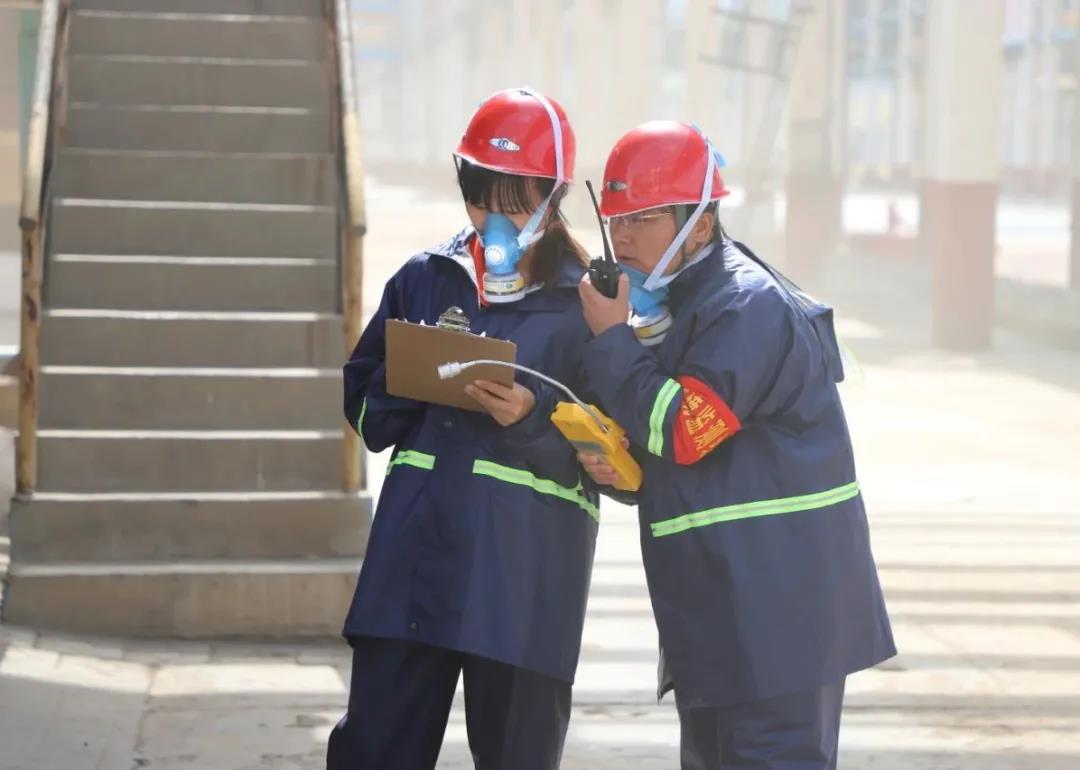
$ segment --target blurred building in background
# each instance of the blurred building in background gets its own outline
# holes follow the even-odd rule
[[[799,44],[809,0],[506,0],[500,3],[466,0],[440,2],[355,0],[367,152],[373,162],[411,165],[442,164],[475,103],[487,93],[508,84],[527,83],[551,92],[565,103],[583,136],[583,156],[600,157],[622,129],[651,117],[671,116],[698,121],[723,149],[735,173],[750,161],[754,143],[787,115],[761,112],[775,86],[772,72],[782,72],[777,29],[760,21],[790,25],[788,43]],[[871,187],[907,186],[918,176],[926,62],[925,31],[928,0],[829,0],[822,4],[832,29],[827,45],[836,76],[831,97],[844,128],[843,145],[836,149],[852,182]],[[1009,193],[1059,197],[1067,192],[1072,151],[1072,122],[1077,84],[1076,32],[1080,19],[1080,0],[1004,0],[1004,25],[1001,46],[1000,154],[1002,183]],[[786,133],[778,130],[769,165],[779,174],[789,150]],[[967,4],[969,16],[978,17],[977,4]]]
[[[840,248],[927,257],[932,253],[922,212],[927,180],[942,175],[942,149],[954,141],[957,153],[982,157],[980,169],[951,169],[957,181],[993,183],[991,231],[994,270],[1023,282],[1062,287],[1080,284],[1080,246],[1070,247],[1070,201],[1080,165],[1076,124],[1080,0],[473,0],[351,0],[367,169],[378,179],[421,186],[434,194],[453,193],[451,152],[476,103],[496,89],[527,83],[557,97],[567,109],[578,131],[578,179],[599,176],[608,149],[622,132],[641,121],[664,117],[699,123],[727,159],[726,179],[735,192],[727,202],[726,223],[798,275],[811,274]],[[16,249],[17,143],[26,126],[36,20],[33,0],[0,0],[0,206],[0,252]],[[985,97],[979,123],[951,120],[960,100]],[[586,196],[577,191],[567,203],[574,222],[589,222]],[[949,88],[928,89],[933,72],[959,75],[966,63],[971,66]],[[974,62],[970,45],[990,35],[993,60]],[[13,281],[15,261],[0,261],[6,285]],[[10,317],[15,298],[13,285],[0,303]],[[935,10],[941,15],[935,38],[929,29]],[[0,320],[8,344],[14,324]]]

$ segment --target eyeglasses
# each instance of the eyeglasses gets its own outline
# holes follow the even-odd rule
[[[637,212],[604,218],[604,223],[609,229],[613,229],[617,226],[624,227],[631,229],[638,229],[643,227],[651,221],[664,217],[673,215],[672,210],[663,210],[659,211],[651,211]]]

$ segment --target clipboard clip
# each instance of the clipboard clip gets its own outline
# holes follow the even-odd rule
[[[436,324],[437,327],[460,332],[470,333],[470,321],[461,308],[456,306],[449,306],[439,317]]]

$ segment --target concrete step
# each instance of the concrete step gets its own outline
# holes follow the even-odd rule
[[[75,0],[74,4],[75,10],[134,11],[161,13],[178,13],[305,16],[315,18],[323,18],[323,0]]]
[[[293,559],[335,557],[360,557],[364,552],[371,513],[370,497],[318,491],[293,493],[143,494],[40,494],[15,501],[11,514],[10,528],[15,549],[14,559],[23,564],[50,562],[81,562],[92,563],[138,561],[170,562],[183,559]]]
[[[331,133],[329,113],[300,108],[266,107],[223,107],[219,106],[167,107],[152,105],[120,106],[73,102],[69,108],[64,144],[77,148],[146,150],[185,150],[213,152],[290,153],[324,153],[329,151]]]
[[[321,559],[308,561],[210,561],[168,565],[128,564],[95,565],[91,564],[11,565],[3,619],[5,623],[72,632],[124,636],[202,638],[243,636],[250,637],[339,636],[351,600],[359,568],[359,559]]]
[[[332,156],[327,154],[273,154],[104,150],[69,150],[60,151],[54,171],[54,193],[57,197],[182,201],[316,205],[333,206],[337,201],[337,184]]]
[[[108,56],[83,55],[70,57],[70,97],[71,101],[115,105],[201,105],[275,107],[299,107],[325,112],[330,106],[332,80],[328,76],[326,63],[291,60],[259,60],[209,59],[120,55]]]
[[[335,262],[324,260],[203,257],[129,256],[60,254],[52,257],[49,266],[48,303],[58,308],[137,310],[220,311],[291,311],[334,312],[339,305],[338,270]]]
[[[289,367],[337,368],[346,360],[341,316],[315,313],[270,313],[109,311],[52,309],[44,313],[40,342],[43,364],[74,366],[262,368]]]
[[[259,59],[325,60],[329,43],[326,24],[322,19],[299,16],[240,15],[185,13],[162,13],[123,11],[75,11],[71,20],[69,54],[178,56]]]
[[[43,430],[38,433],[39,457],[39,489],[44,492],[134,492],[221,491],[301,491],[339,488],[342,474],[342,431],[85,431]]]
[[[341,407],[341,369],[220,369],[82,367],[45,366],[40,373],[40,426],[52,429],[186,430],[276,430],[341,429],[345,423]]]
[[[338,236],[335,208],[297,205],[239,204],[58,198],[53,201],[50,236],[54,253],[207,256],[243,257],[248,256],[327,259],[335,259]]]

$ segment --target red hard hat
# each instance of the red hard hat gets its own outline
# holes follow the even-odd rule
[[[609,155],[604,173],[600,207],[603,216],[616,216],[664,206],[680,204],[697,204],[701,202],[711,146],[704,135],[694,126],[674,121],[652,121],[634,128],[618,140]],[[716,200],[727,195],[717,164],[713,174],[712,190],[709,199]]]
[[[497,92],[482,102],[470,119],[455,155],[474,164],[508,174],[559,179],[556,149],[561,144],[563,165],[561,180],[572,181],[576,147],[574,133],[564,110],[557,102],[529,89],[508,89]],[[556,121],[560,132],[556,136]]]

